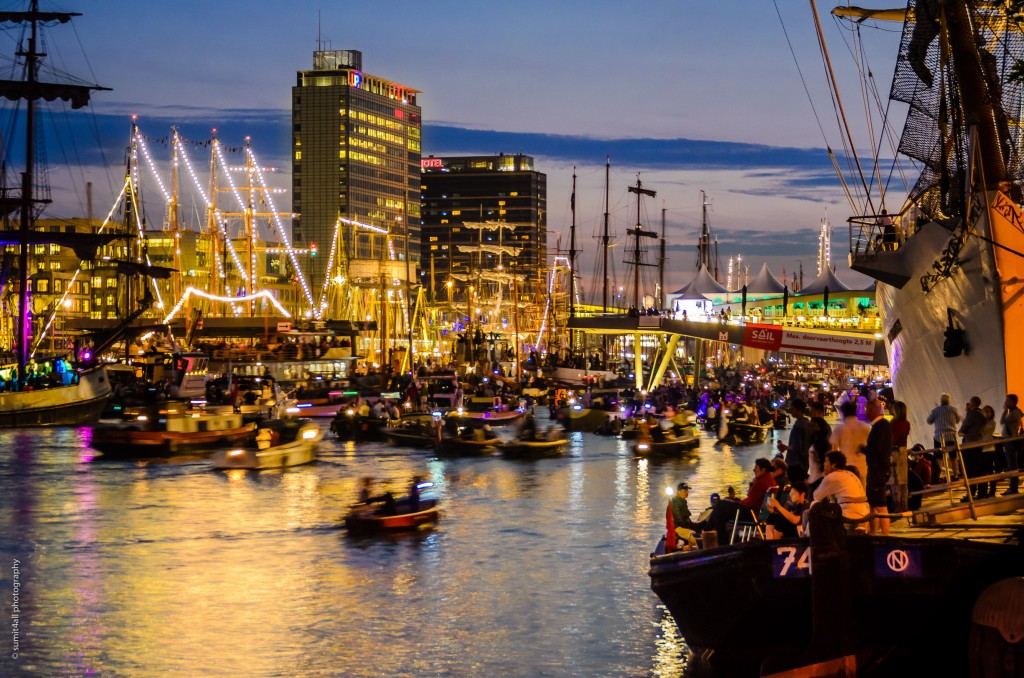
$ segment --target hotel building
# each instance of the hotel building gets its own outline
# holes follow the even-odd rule
[[[318,301],[333,282],[377,286],[381,277],[405,279],[408,255],[410,275],[415,275],[419,259],[421,110],[416,103],[418,90],[363,72],[361,52],[352,50],[314,52],[312,70],[299,71],[292,91],[293,211],[297,214],[292,235],[297,247],[315,247],[317,256],[310,256],[307,274],[313,294]],[[335,241],[338,218],[366,226],[342,223]]]

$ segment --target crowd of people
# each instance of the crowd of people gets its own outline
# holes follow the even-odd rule
[[[695,521],[687,505],[689,486],[681,482],[668,507],[669,541],[676,548],[694,548],[701,535],[714,530],[713,544],[730,540],[737,521],[754,524],[769,539],[808,535],[807,516],[811,503],[827,501],[837,504],[850,530],[888,536],[891,521],[886,517],[893,508],[899,511],[920,508],[920,491],[940,482],[967,483],[973,496],[960,501],[995,497],[997,482],[1008,481],[1002,496],[1018,494],[1022,441],[1013,439],[1024,434],[1017,394],[1007,394],[997,421],[995,409],[975,395],[966,402],[963,416],[951,403],[951,395],[943,393],[927,420],[933,427],[933,450],[926,450],[921,443],[907,449],[910,432],[906,403],[881,397],[871,388],[865,392],[836,400],[838,420],[834,427],[826,420],[823,401],[788,400],[788,413],[793,422],[786,442],[778,441],[775,459],[757,458],[746,497],[720,499],[716,492],[711,498],[711,505],[702,518]],[[1006,471],[1004,478],[991,477]],[[985,477],[983,483],[970,480]]]

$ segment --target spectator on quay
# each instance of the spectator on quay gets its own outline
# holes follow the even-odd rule
[[[912,469],[918,476],[926,487],[930,485],[933,476],[932,469],[932,460],[928,457],[930,456],[925,450],[923,444],[918,443],[913,446],[909,453],[913,460]]]
[[[958,431],[962,438],[962,445],[966,446],[982,440],[985,418],[981,405],[981,398],[977,396],[972,396],[965,405],[965,414]],[[980,454],[980,448],[975,447],[962,450],[962,454],[964,465],[968,478],[979,476]],[[975,498],[979,490],[979,486],[971,486],[970,491]],[[961,502],[968,502],[966,495]]]
[[[871,429],[864,449],[867,463],[867,474],[865,478],[866,495],[872,511],[876,513],[889,513],[886,493],[891,473],[892,437],[891,423],[883,416],[883,408],[880,401],[873,400],[868,403],[866,412],[871,419]],[[888,536],[890,520],[873,518],[869,526],[869,534],[874,535],[881,529],[882,536]]]
[[[809,451],[811,442],[809,432],[808,420],[805,415],[806,405],[802,399],[795,398],[790,401],[789,411],[794,420],[791,430],[788,445],[778,441],[776,449],[785,454],[789,478],[793,481],[806,479],[809,471]]]
[[[893,443],[894,447],[904,449],[908,447],[908,440],[910,429],[910,423],[908,419],[908,410],[905,402],[896,400],[892,402],[891,409],[893,416],[891,423],[893,435]]]
[[[839,411],[843,421],[832,430],[832,435],[830,441],[832,450],[837,450],[843,453],[846,461],[845,466],[855,468],[859,477],[863,480],[867,476],[867,462],[861,448],[866,445],[871,426],[865,422],[860,421],[857,416],[857,404],[851,400],[839,405]]]
[[[927,423],[934,425],[933,443],[935,448],[941,448],[954,441],[957,430],[957,426],[961,420],[959,412],[951,404],[951,395],[943,392],[940,396],[940,403],[930,413],[927,418]]]
[[[1020,435],[1022,431],[1022,412],[1018,405],[1018,396],[1014,394],[1008,394],[1004,402],[1004,409],[1000,419],[1003,437],[1008,437]],[[1005,458],[1006,471],[1013,472],[1019,471],[1021,441],[1013,441],[1002,445]],[[1001,494],[1005,495],[1019,494],[1019,476],[1013,476],[1010,481],[1008,489]]]
[[[981,476],[993,474],[996,468],[996,446],[991,443],[980,449],[978,472]],[[996,423],[994,409],[990,405],[986,405],[981,409],[986,420],[982,427],[981,441],[989,442],[993,441]],[[980,500],[995,495],[996,482],[992,481],[978,486],[976,498]]]
[[[823,468],[824,456],[831,448],[831,437],[832,429],[823,416],[823,406],[819,403],[811,407],[811,417],[809,421],[811,445],[809,452],[809,469],[807,481],[811,492],[816,488],[823,476]]]

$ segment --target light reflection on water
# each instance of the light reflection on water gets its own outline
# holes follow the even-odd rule
[[[686,647],[669,615],[649,590],[647,558],[663,529],[667,487],[685,479],[691,486],[691,509],[699,513],[710,494],[732,484],[743,494],[755,456],[770,456],[772,443],[733,449],[703,439],[700,460],[656,462],[634,458],[630,442],[576,432],[567,458],[513,463],[499,458],[434,460],[427,453],[385,446],[327,441],[317,464],[278,472],[211,471],[201,458],[162,463],[89,461],[88,429],[0,433],[0,449],[10,450],[0,462],[0,551],[22,562],[22,652],[17,663],[6,657],[2,673],[137,675],[535,675],[682,675],[687,664]],[[436,531],[388,538],[350,538],[338,525],[365,474],[400,493],[415,472],[432,479],[444,509]],[[6,591],[11,568],[4,566]]]

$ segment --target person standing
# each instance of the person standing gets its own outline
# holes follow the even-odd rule
[[[891,423],[893,437],[894,459],[894,506],[898,512],[907,511],[909,499],[909,458],[907,453],[909,433],[911,426],[907,417],[908,411],[904,401],[892,401],[891,410],[893,417]]]
[[[1020,435],[1022,431],[1022,418],[1024,414],[1018,406],[1018,396],[1014,394],[1008,394],[1004,403],[1004,409],[1000,419],[1002,426],[1002,436],[1007,437]],[[1002,445],[1008,472],[1017,472],[1019,468],[1020,457],[1019,452],[1021,445],[1021,441],[1012,441]],[[1001,494],[1006,495],[1019,494],[1019,476],[1013,476],[1010,481],[1009,488]]]
[[[843,453],[845,462],[844,468],[854,467],[863,485],[866,481],[867,463],[862,448],[866,445],[871,428],[869,424],[860,420],[857,416],[857,406],[855,402],[848,401],[838,406],[843,421],[833,429],[830,441],[832,450],[837,450]]]
[[[962,437],[962,445],[966,446],[982,440],[985,418],[981,406],[981,398],[973,395],[967,402],[965,406],[966,411],[958,432]],[[968,478],[979,476],[980,454],[980,448],[974,447],[962,451],[964,470]],[[971,486],[970,491],[971,495],[976,497],[980,488],[976,486]],[[966,495],[961,501],[967,502]]]
[[[892,439],[893,440],[891,424],[883,415],[882,404],[877,399],[868,402],[866,412],[871,421],[871,429],[864,449],[867,465],[867,474],[865,480],[866,495],[870,507],[874,513],[888,513],[886,497],[886,490],[891,472]],[[874,535],[881,529],[882,536],[889,536],[889,520],[885,519],[872,518],[869,527],[869,534]]]
[[[979,475],[989,475],[994,473],[996,468],[996,447],[993,442],[996,423],[994,408],[986,404],[982,409],[985,419],[985,423],[982,428],[982,441],[989,443],[981,449],[979,456]],[[996,483],[994,481],[987,483],[983,483],[978,488],[977,499],[985,499],[991,496],[995,496]]]
[[[934,425],[934,435],[933,442],[935,448],[941,448],[955,440],[957,426],[961,420],[960,414],[951,404],[951,394],[942,392],[939,405],[935,407],[927,417],[927,423]]]
[[[779,441],[776,448],[785,455],[785,460],[788,467],[788,475],[791,481],[805,480],[808,476],[810,467],[809,458],[809,452],[811,440],[808,420],[805,415],[806,404],[802,399],[794,398],[790,404],[789,411],[794,420],[789,438],[789,443],[785,444]]]

